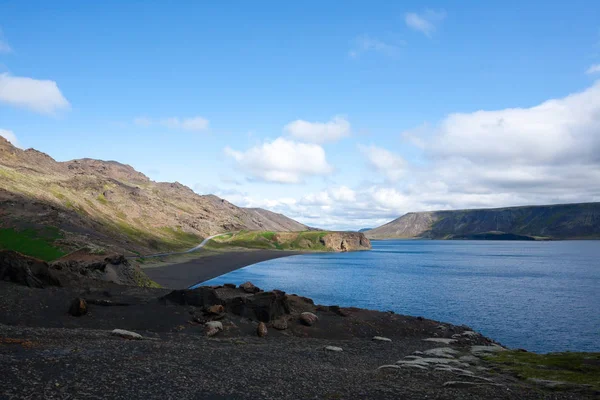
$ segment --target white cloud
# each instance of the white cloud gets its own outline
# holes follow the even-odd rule
[[[155,125],[160,125],[170,129],[180,129],[188,131],[204,131],[208,129],[210,121],[203,117],[195,116],[196,117],[185,118],[173,117],[158,119],[154,119],[146,117],[136,117],[133,121],[136,126],[149,127]]]
[[[586,71],[587,74],[595,74],[600,73],[600,64],[594,64],[596,65],[591,65]]]
[[[70,105],[63,95],[54,81],[46,80],[40,80],[24,77],[16,77],[3,72],[0,76],[0,102],[19,107],[27,108],[40,113],[47,114],[53,114],[57,111],[63,109],[68,109]]]
[[[374,146],[375,145],[367,146],[359,145],[359,149],[367,159],[370,166],[380,173],[384,174],[384,175],[388,181],[395,182],[402,178],[406,171],[407,165],[406,161],[400,156],[380,147]]]
[[[375,52],[383,54],[387,56],[395,56],[399,54],[400,50],[400,46],[405,44],[404,40],[396,44],[387,43],[375,38],[373,38],[367,35],[363,35],[356,38],[353,42],[353,46],[349,53],[350,57],[357,58],[363,53],[370,52]]]
[[[318,143],[333,142],[350,135],[351,127],[350,123],[343,117],[339,116],[335,116],[329,122],[310,122],[303,120],[296,120],[288,124],[284,127],[284,131],[295,139],[313,143]]]
[[[332,168],[327,162],[324,149],[320,145],[295,142],[284,138],[277,138],[276,140],[253,147],[244,152],[234,150],[229,147],[225,148],[225,154],[234,159],[240,169],[247,173],[250,177],[269,182],[286,183],[301,183],[306,177],[327,175],[332,172]]]
[[[278,199],[261,199],[262,203],[271,205],[275,210],[309,225],[331,229],[353,229],[378,226],[407,212],[449,209],[499,207],[522,205],[600,201],[600,81],[585,90],[560,98],[549,100],[533,107],[450,114],[437,124],[425,124],[411,131],[409,136],[405,136],[422,158],[418,165],[410,164],[387,150],[374,146],[360,148],[372,165],[386,175],[388,181],[382,184],[363,183],[352,187],[331,187],[304,194],[294,201],[283,202]],[[403,179],[393,182],[391,178],[399,176]],[[385,171],[393,171],[389,177]]]
[[[444,11],[427,10],[422,13],[411,12],[405,15],[405,22],[408,27],[412,29],[420,32],[424,34],[430,38],[437,29],[436,25],[445,19],[446,15]]]
[[[14,146],[18,148],[22,148],[17,139],[16,136],[13,131],[2,129],[0,129],[0,136],[4,137],[7,140]]]

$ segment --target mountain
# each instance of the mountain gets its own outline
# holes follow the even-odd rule
[[[600,203],[582,203],[575,204],[511,207],[506,208],[419,212],[406,214],[384,225],[366,232],[366,236],[372,239],[407,238],[456,239],[560,239],[600,239]]]
[[[368,231],[372,229],[373,228],[361,228],[363,229],[359,229],[358,232],[363,233]]]
[[[0,136],[0,248],[11,242],[26,254],[29,247],[43,248],[40,258],[51,259],[86,245],[117,252],[150,253],[159,251],[188,248],[210,235],[223,232],[243,230],[280,231],[305,231],[308,227],[282,215],[258,208],[240,208],[214,195],[199,195],[180,183],[155,182],[130,166],[113,161],[86,159],[58,162],[46,154],[33,149],[20,150]]]

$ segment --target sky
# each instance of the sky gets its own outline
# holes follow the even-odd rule
[[[268,208],[310,225],[330,229],[357,229],[378,226],[408,212],[450,209],[600,201],[600,18],[600,2],[594,0],[565,2],[525,1],[262,1],[176,2],[148,1],[0,1],[0,135],[22,148],[35,148],[61,161],[87,157],[127,163],[157,181],[179,181],[201,194],[213,193],[239,206]]]

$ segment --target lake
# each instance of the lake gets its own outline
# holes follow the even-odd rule
[[[312,298],[317,304],[349,306],[381,310],[467,325],[507,346],[539,352],[564,351],[600,351],[600,241],[564,241],[542,242],[510,241],[438,241],[390,240],[373,242],[373,250],[364,252],[307,254],[267,261],[243,268],[203,283],[211,285],[250,281],[264,290],[278,289]]]

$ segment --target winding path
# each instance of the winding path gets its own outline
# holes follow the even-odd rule
[[[129,259],[144,258],[149,258],[176,255],[186,254],[194,252],[202,248],[212,239],[216,237],[224,235],[230,232],[222,233],[210,236],[206,238],[198,245],[188,250],[180,252],[172,252],[160,253],[148,255],[141,255],[131,256],[125,257]]]

